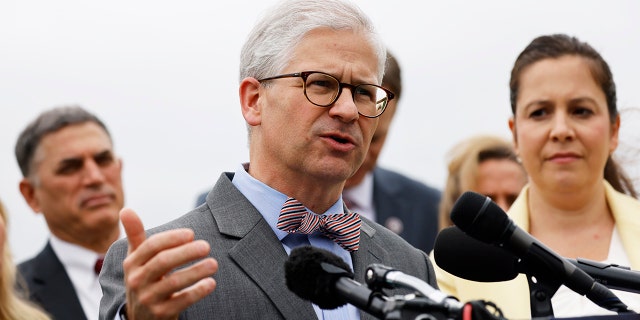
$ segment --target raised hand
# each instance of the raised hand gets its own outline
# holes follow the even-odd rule
[[[120,211],[120,218],[128,238],[129,248],[127,256],[123,263],[126,291],[126,307],[128,319],[132,320],[151,319],[177,319],[180,312],[211,293],[216,288],[216,281],[211,277],[219,268],[216,260],[208,256],[211,247],[205,240],[194,240],[194,232],[190,229],[178,229],[165,231],[146,238],[144,228],[140,219],[133,210],[125,208]],[[195,262],[195,263],[175,271],[171,270]]]

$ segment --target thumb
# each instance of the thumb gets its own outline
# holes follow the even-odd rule
[[[123,208],[120,212],[120,219],[122,223],[126,233],[129,245],[129,252],[136,250],[139,245],[146,239],[146,236],[143,224],[139,217],[132,209],[128,208]]]

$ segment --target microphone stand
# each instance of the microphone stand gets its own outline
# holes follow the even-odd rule
[[[475,300],[468,303],[465,307],[470,312],[464,317],[462,310],[452,313],[447,307],[428,298],[421,296],[417,296],[414,294],[409,294],[404,296],[396,296],[387,298],[386,308],[377,317],[386,320],[462,320],[466,319],[473,320],[506,320],[498,310],[496,306],[485,301]],[[486,306],[493,307],[493,311]]]
[[[530,260],[528,264],[520,263],[521,270],[527,277],[529,287],[531,314],[532,318],[541,317],[553,317],[554,315],[551,299],[563,283],[562,279],[552,272],[540,272],[546,265],[535,260]],[[616,300],[607,300],[601,303],[596,303],[601,307],[619,314],[632,313],[636,313],[627,309],[627,306],[619,300],[616,296],[611,293]],[[602,284],[596,281],[594,284],[605,288]],[[593,301],[587,292],[586,297]]]
[[[441,305],[434,302],[424,297],[419,297],[412,294],[404,296],[396,296],[388,298],[385,310],[384,309],[381,319],[388,320],[457,320],[461,317],[452,317],[448,316],[448,310]],[[374,294],[383,294],[380,292],[374,291]]]
[[[553,308],[550,300],[559,288],[561,284],[557,279],[555,279],[544,277],[536,277],[529,273],[526,273],[526,277],[528,282],[530,295],[530,305],[532,318],[545,317],[554,317]]]
[[[392,303],[386,305],[394,307],[384,310],[384,320],[459,320],[463,319],[476,320],[500,320],[504,319],[500,310],[496,316],[485,307],[491,304],[495,309],[499,310],[495,305],[481,301],[473,301],[466,305],[453,298],[448,296],[417,278],[378,264],[372,264],[367,269],[365,278],[367,285],[374,295],[383,295],[382,289],[404,288],[411,289],[415,292],[404,296],[396,296],[391,299]],[[469,311],[467,315],[463,316],[464,308]]]

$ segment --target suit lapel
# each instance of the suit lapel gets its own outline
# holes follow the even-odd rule
[[[355,279],[357,281],[363,283],[366,269],[371,263],[379,263],[383,260],[387,253],[385,249],[374,241],[375,229],[371,228],[370,221],[363,218],[361,227],[360,246],[361,249],[351,254],[353,264]]]
[[[55,254],[48,242],[46,247],[38,256],[35,262],[36,268],[32,279],[28,279],[31,283],[30,287],[32,300],[34,300],[50,313],[55,316],[67,316],[76,319],[86,319],[85,315],[72,284],[62,264]]]
[[[640,269],[640,254],[638,254],[640,245],[640,237],[638,237],[637,230],[640,230],[640,223],[637,218],[637,214],[640,210],[640,206],[637,200],[617,192],[612,188],[608,182],[605,182],[605,186],[607,202],[613,214],[616,226],[618,232],[624,248],[626,252],[632,269],[636,270]]]
[[[286,287],[284,272],[284,263],[288,257],[281,243],[258,211],[232,184],[228,177],[223,176],[216,185],[216,191],[211,194],[215,197],[210,204],[226,203],[225,208],[219,208],[219,206],[210,206],[221,233],[239,239],[236,245],[230,250],[229,255],[238,265],[264,292],[286,319],[302,318],[307,319],[317,318],[312,305],[298,297]],[[229,208],[233,208],[233,215],[228,212]]]
[[[365,275],[367,267],[371,264],[376,263],[381,263],[388,252],[373,239],[376,232],[370,225],[370,221],[363,217],[363,222],[361,227],[360,246],[361,249],[351,254],[354,272],[354,280],[366,286],[365,281]],[[361,319],[365,320],[374,319],[378,319],[360,309]]]

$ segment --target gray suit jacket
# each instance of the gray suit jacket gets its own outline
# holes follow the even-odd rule
[[[428,253],[432,250],[438,230],[438,209],[441,196],[440,191],[425,184],[396,172],[378,167],[373,170],[373,199],[378,223],[395,231],[399,224],[401,227],[398,234],[412,245]]]
[[[24,279],[28,287],[29,293],[29,299],[39,305],[55,319],[86,319],[86,317],[71,281],[66,272],[62,264],[51,247],[49,242],[44,249],[35,257],[18,265],[18,270],[20,274]]]
[[[232,173],[224,173],[206,198],[206,203],[174,221],[148,231],[149,234],[180,227],[194,229],[196,239],[204,239],[212,245],[210,255],[219,261],[219,270],[214,276],[218,286],[214,292],[180,314],[183,319],[315,319],[316,315],[310,302],[302,300],[289,290],[285,285],[284,263],[288,257],[281,243],[258,211],[231,183]],[[356,281],[364,283],[364,272],[370,263],[382,263],[419,278],[436,287],[434,272],[426,254],[414,248],[392,232],[368,220],[364,220],[361,229],[360,249],[352,255]],[[107,253],[100,280],[104,295],[100,307],[100,319],[114,319],[118,309],[125,301],[122,262],[127,252],[127,241],[123,239],[116,242]],[[373,317],[363,312],[362,319],[373,319]]]

